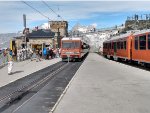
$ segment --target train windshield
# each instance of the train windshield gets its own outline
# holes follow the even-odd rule
[[[62,42],[62,48],[80,48],[80,42],[68,42],[64,41],[66,42]]]

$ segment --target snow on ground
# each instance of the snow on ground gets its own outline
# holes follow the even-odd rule
[[[82,39],[83,41],[91,46],[91,50],[94,52],[98,52],[101,51],[102,53],[103,43],[104,41],[108,39],[110,39],[110,37],[115,35],[119,33],[118,32],[119,30],[124,28],[124,26],[113,28],[102,30],[96,30],[96,26],[98,25],[92,24],[88,26],[85,26],[79,24],[79,23],[77,24],[73,27],[71,32],[73,36],[82,37]]]

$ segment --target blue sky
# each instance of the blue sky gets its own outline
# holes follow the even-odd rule
[[[141,0],[135,1],[107,1],[109,0],[103,1],[86,1],[82,0],[84,1],[45,1],[54,11],[62,16],[65,21],[66,19],[69,23],[69,29],[77,23],[84,25],[96,24],[98,28],[103,28],[118,25],[124,24],[125,20],[126,20],[127,16],[131,16],[134,14],[149,14],[150,10],[150,1],[139,1]],[[23,30],[23,19],[22,15],[25,14],[27,15],[27,27],[31,28],[35,28],[34,27],[42,24],[48,22],[48,19],[42,16],[34,10],[32,9],[21,1],[0,1],[0,33],[4,33],[15,32]],[[57,20],[58,18],[52,11],[45,6],[42,1],[24,1],[29,4],[33,7],[37,9],[52,20]]]

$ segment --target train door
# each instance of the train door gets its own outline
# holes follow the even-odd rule
[[[133,38],[131,38],[129,42],[130,44],[130,58],[132,61],[132,44],[133,40],[132,42]]]
[[[114,56],[116,56],[117,50],[117,42],[114,42]]]

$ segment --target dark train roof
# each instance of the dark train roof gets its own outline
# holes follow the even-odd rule
[[[40,29],[36,30],[35,30],[28,34],[27,37],[30,38],[53,38],[55,34],[55,33],[50,30]]]

